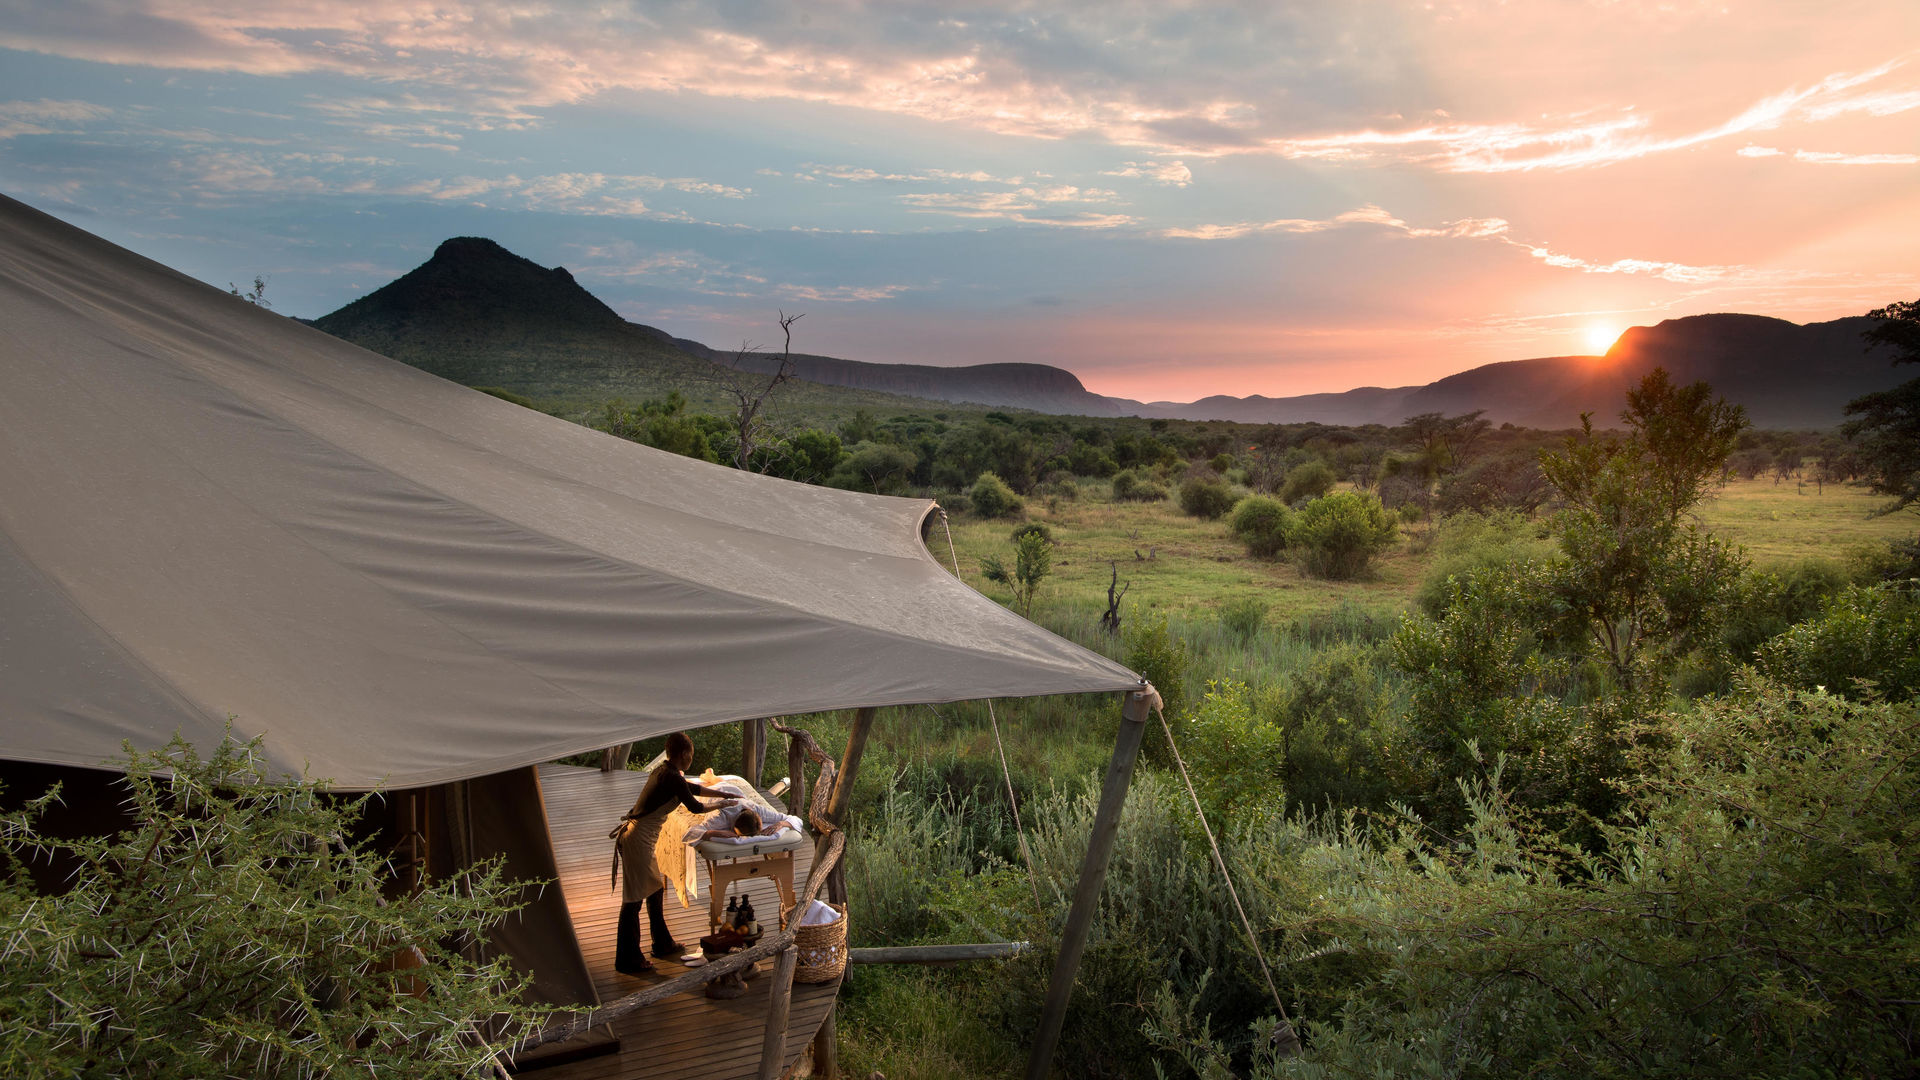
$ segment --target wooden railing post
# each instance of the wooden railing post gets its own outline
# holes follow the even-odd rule
[[[771,998],[763,1042],[762,1055],[757,1080],[777,1080],[781,1073],[785,1056],[785,1041],[790,1012],[793,982],[799,950],[795,947],[789,947],[777,955],[770,990]]]
[[[1132,771],[1151,708],[1157,706],[1160,698],[1150,683],[1126,694],[1116,745],[1104,783],[1089,844],[1061,939],[1060,946],[1026,1075],[1027,1080],[1045,1080],[1058,1045],[1077,970],[1100,897]]]
[[[837,1002],[830,1005],[826,1016],[816,1033],[812,1044],[813,1060],[813,1075],[824,1080],[834,1080],[838,1076],[837,1059]]]

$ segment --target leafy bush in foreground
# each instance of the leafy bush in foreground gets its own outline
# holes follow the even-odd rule
[[[270,774],[258,756],[259,743],[226,742],[204,761],[178,737],[162,751],[131,755],[125,764],[133,826],[116,836],[63,839],[41,832],[42,817],[58,798],[51,792],[0,818],[0,859],[10,871],[0,889],[0,1075],[12,1077],[153,1077],[370,1075],[445,1078],[475,1076],[504,1046],[477,1033],[478,1018],[536,1021],[505,961],[473,963],[456,946],[463,935],[480,932],[513,910],[511,887],[494,864],[383,903],[381,892],[387,861],[364,844],[340,846],[368,797],[330,800],[320,784]],[[38,895],[23,866],[50,853],[71,858],[80,868],[67,892]]]
[[[1869,588],[1850,586],[1823,604],[1819,617],[1793,627],[1759,648],[1759,667],[1783,683],[1805,689],[1824,687],[1828,692],[1856,697],[1861,679],[1873,684],[1873,692],[1900,701],[1920,692],[1920,602],[1910,589],[1895,584]]]
[[[1280,924],[1272,949],[1299,959],[1276,972],[1288,1001],[1308,1000],[1305,1055],[1283,1062],[1256,1053],[1239,1076],[1316,1078],[1342,1076],[1784,1077],[1913,1075],[1920,1053],[1920,896],[1913,888],[1920,844],[1909,810],[1920,797],[1920,718],[1913,704],[1856,704],[1837,697],[1757,687],[1688,715],[1669,715],[1672,738],[1644,753],[1630,796],[1634,813],[1604,825],[1604,855],[1567,846],[1509,806],[1498,785],[1466,785],[1475,820],[1462,844],[1447,843],[1410,817],[1374,837],[1322,828],[1288,873],[1257,880]],[[1163,994],[1151,1029],[1157,1042],[1207,1076],[1228,1065],[1228,1051],[1175,994]]]

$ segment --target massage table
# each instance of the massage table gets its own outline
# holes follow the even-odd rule
[[[683,838],[695,830],[708,827],[719,816],[718,808],[700,816],[678,807],[663,828],[658,853],[685,907],[698,897],[696,856],[706,862],[710,884],[710,931],[721,923],[727,891],[733,884],[760,878],[771,880],[779,893],[781,916],[795,904],[794,874],[795,852],[811,841],[803,828],[784,829],[776,835],[710,839],[688,844]],[[800,820],[772,804],[740,776],[725,775],[698,779],[700,785],[734,790],[745,805],[753,807],[765,822],[784,818],[791,824]],[[682,854],[668,852],[668,844],[680,847]]]

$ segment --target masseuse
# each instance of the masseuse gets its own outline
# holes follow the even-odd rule
[[[663,915],[665,877],[656,859],[655,846],[663,825],[675,806],[684,806],[692,813],[703,814],[709,809],[697,801],[697,796],[731,798],[728,792],[706,788],[688,781],[684,774],[692,764],[695,749],[688,735],[675,731],[666,741],[666,760],[650,773],[640,796],[615,834],[623,868],[623,900],[617,924],[615,968],[624,975],[642,975],[656,970],[639,948],[638,911],[644,901],[647,908],[653,957],[667,958],[680,955],[684,949],[672,940]]]

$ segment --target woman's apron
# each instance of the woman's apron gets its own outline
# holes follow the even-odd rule
[[[619,827],[609,834],[614,841],[613,874],[616,879],[621,879],[622,862],[625,870],[622,893],[623,904],[639,902],[666,885],[656,859],[655,847],[664,823],[679,804],[677,800],[668,800],[650,812],[642,814],[641,809],[668,766],[662,765],[650,775],[640,796]]]

